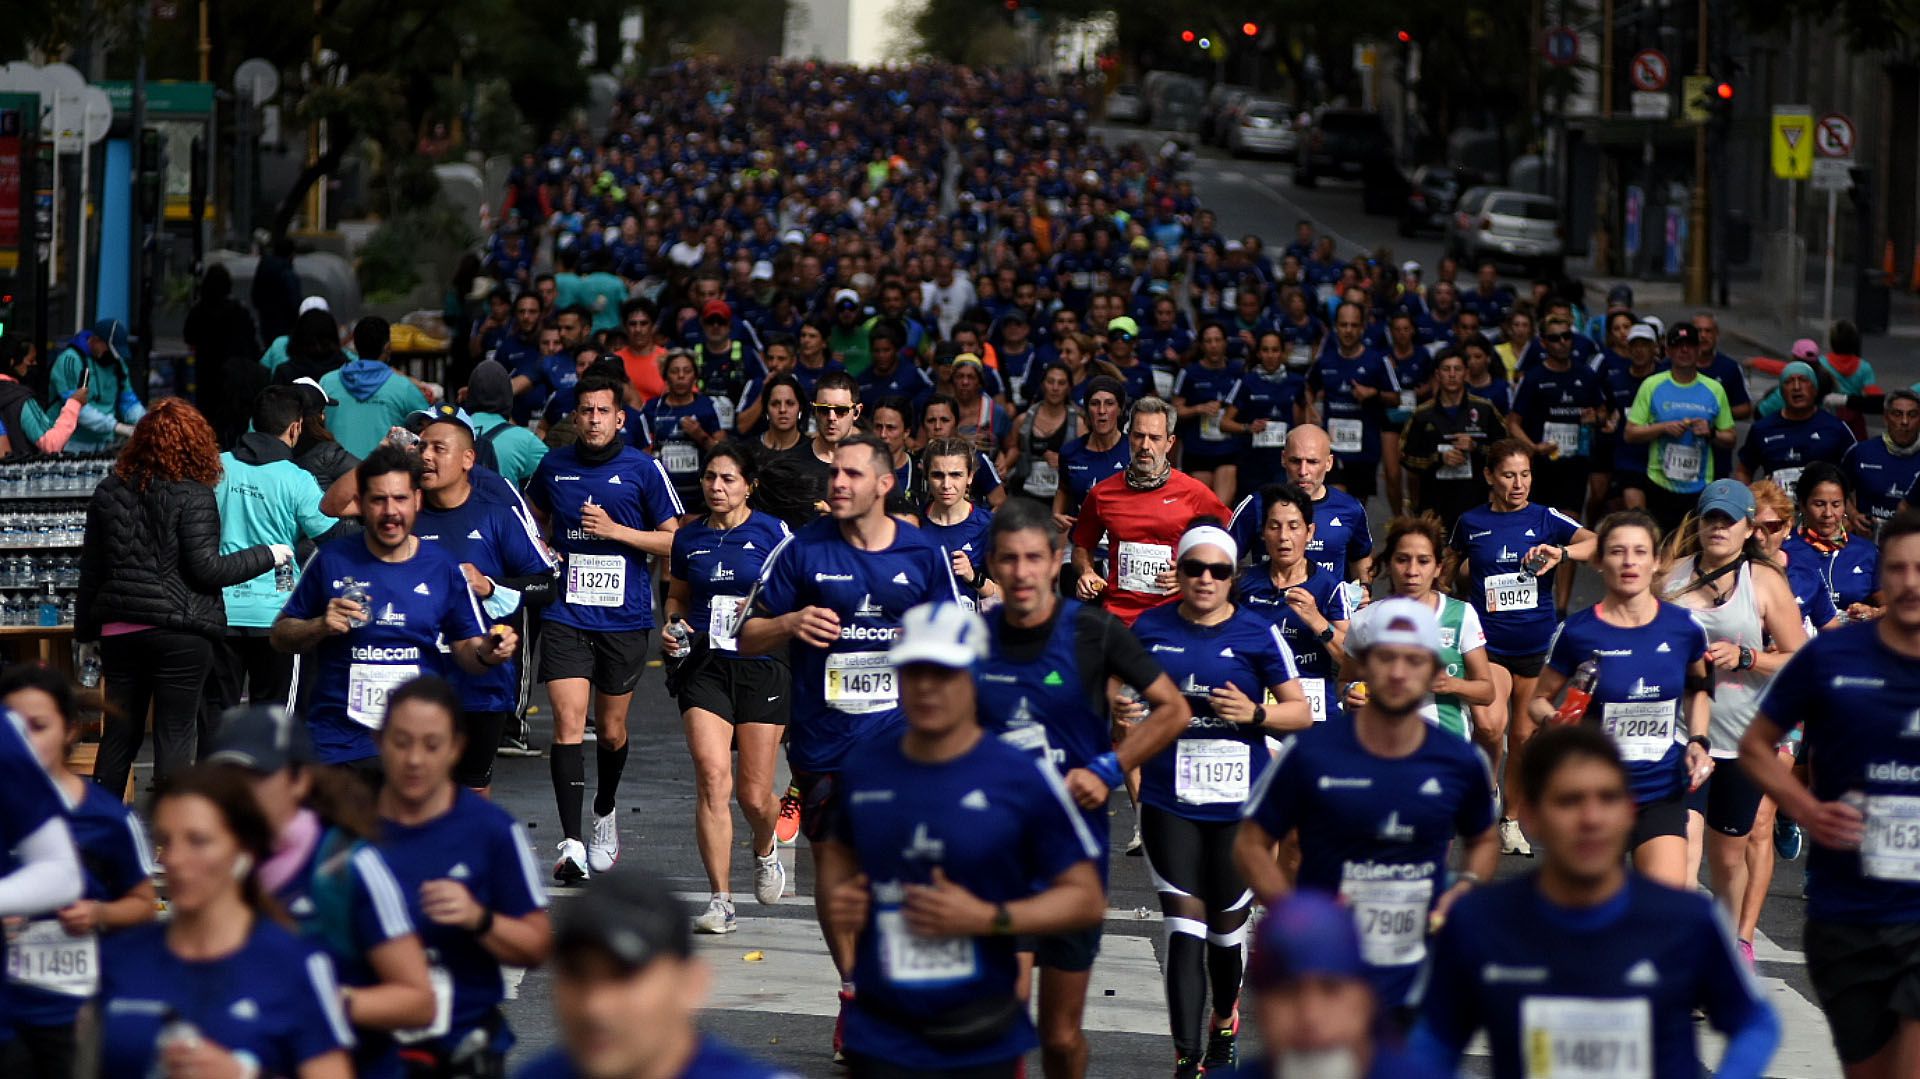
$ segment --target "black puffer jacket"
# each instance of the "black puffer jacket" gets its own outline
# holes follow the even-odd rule
[[[96,489],[89,504],[76,607],[76,638],[83,642],[97,640],[104,622],[127,622],[218,636],[226,626],[221,588],[256,577],[274,567],[272,550],[264,544],[221,556],[221,521],[212,488],[192,481],[159,481],[143,494],[112,473]]]

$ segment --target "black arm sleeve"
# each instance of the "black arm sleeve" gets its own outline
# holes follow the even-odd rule
[[[1102,608],[1082,606],[1075,629],[1075,648],[1086,691],[1101,713],[1105,712],[1106,682],[1109,676],[1141,692],[1164,674],[1164,670],[1122,621]]]
[[[543,572],[517,577],[497,578],[495,583],[521,593],[521,606],[530,608],[550,605],[557,596],[558,570],[548,570]]]

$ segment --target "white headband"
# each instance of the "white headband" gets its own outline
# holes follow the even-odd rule
[[[1227,531],[1213,525],[1201,525],[1186,532],[1179,541],[1176,557],[1183,558],[1192,548],[1203,545],[1214,545],[1226,551],[1231,562],[1237,562],[1238,556],[1237,544]]]

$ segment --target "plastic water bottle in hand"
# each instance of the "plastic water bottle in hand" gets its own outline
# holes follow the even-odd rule
[[[684,658],[690,651],[690,644],[693,632],[683,617],[675,616],[665,630],[665,650],[668,658],[675,659]]]
[[[356,604],[361,608],[361,613],[349,620],[353,629],[364,628],[370,621],[371,602],[370,593],[367,583],[348,577],[340,597]]]
[[[1552,716],[1553,723],[1570,724],[1579,722],[1584,716],[1590,704],[1597,683],[1600,659],[1597,652],[1578,665],[1568,682],[1561,703]]]

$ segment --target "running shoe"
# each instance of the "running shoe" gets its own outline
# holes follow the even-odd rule
[[[590,876],[588,865],[589,858],[585,845],[578,840],[566,839],[559,846],[559,856],[553,871],[555,880],[563,884],[578,883],[587,880]]]
[[[796,787],[790,786],[787,792],[781,799],[775,834],[778,842],[788,844],[794,843],[800,831],[802,804],[800,795]]]
[[[1174,1079],[1195,1079],[1203,1073],[1202,1062],[1185,1056],[1177,1058],[1173,1073]]]
[[[1783,815],[1777,815],[1774,826],[1773,841],[1777,856],[1783,860],[1791,861],[1799,858],[1804,851],[1804,832],[1799,823]]]
[[[1139,857],[1143,855],[1143,839],[1139,826],[1137,825],[1129,843],[1124,852],[1128,857]]]
[[[1238,1066],[1237,1039],[1239,1020],[1237,1006],[1228,1023],[1216,1026],[1210,1033],[1208,1044],[1202,1063],[1204,1070],[1210,1072],[1216,1069],[1228,1069]]]
[[[1748,970],[1752,971],[1755,966],[1755,959],[1754,944],[1750,941],[1742,939],[1737,941],[1739,950]]]
[[[523,736],[517,732],[503,735],[497,750],[498,756],[513,758],[536,758],[542,756],[542,751],[529,745]]]
[[[839,1009],[833,1034],[832,1048],[833,1052],[833,1063],[838,1066],[845,1066],[847,1061],[844,1049],[844,1037],[848,1004],[854,999],[854,992],[848,989],[843,989],[839,991]]]
[[[604,873],[610,871],[618,860],[621,848],[617,827],[617,811],[594,816],[592,837],[587,846],[587,855],[590,868],[594,873]]]
[[[735,906],[732,902],[718,895],[713,895],[706,910],[693,920],[693,929],[695,933],[716,935],[731,933],[737,930]]]
[[[1532,857],[1533,851],[1519,824],[1516,820],[1507,819],[1500,822],[1499,827],[1502,854]]]
[[[776,905],[784,894],[787,876],[784,865],[780,860],[776,843],[775,849],[765,856],[756,856],[754,876],[754,888],[757,901],[764,905]]]

